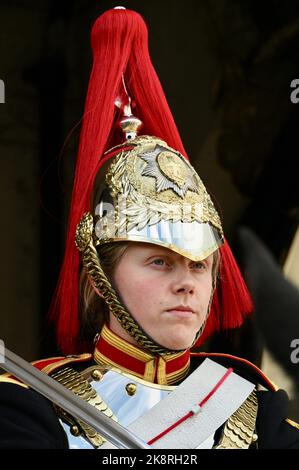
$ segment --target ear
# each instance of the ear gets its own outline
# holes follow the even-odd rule
[[[104,300],[104,296],[103,295],[98,289],[95,285],[92,279],[89,276],[89,281],[97,295]]]
[[[95,289],[95,290],[98,296],[104,300],[103,294],[96,288]]]

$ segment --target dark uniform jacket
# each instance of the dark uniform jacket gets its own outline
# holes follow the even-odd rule
[[[0,384],[0,448],[5,449],[68,449],[68,440],[52,404],[36,392],[24,386],[11,378],[4,378]],[[249,448],[270,449],[299,449],[299,425],[287,419],[288,396],[283,390],[276,390],[275,386],[269,381],[257,367],[245,360],[230,355],[220,354],[191,353],[191,372],[207,357],[226,367],[233,367],[235,372],[254,383],[263,385],[268,391],[257,391],[258,409],[256,428],[257,439]],[[95,364],[91,355],[87,354],[65,360],[78,371]],[[61,367],[61,358],[52,360],[52,364],[59,363]],[[46,369],[42,360],[38,365],[40,369]]]

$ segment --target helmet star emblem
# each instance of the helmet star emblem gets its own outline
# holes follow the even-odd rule
[[[154,177],[156,180],[156,189],[157,193],[171,189],[183,199],[188,190],[199,193],[198,186],[191,169],[187,164],[182,157],[166,148],[165,148],[157,144],[153,151],[144,153],[139,155],[142,159],[146,161],[147,165],[140,175]]]

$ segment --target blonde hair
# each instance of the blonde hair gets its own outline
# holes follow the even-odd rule
[[[104,324],[109,322],[109,310],[103,298],[99,294],[89,277],[84,267],[82,267],[79,279],[79,296],[80,332],[81,340],[86,341],[92,341],[97,333],[100,332]],[[110,282],[115,269],[121,258],[126,250],[132,242],[115,242],[100,246],[97,251],[101,265]],[[213,253],[213,263],[212,270],[213,286],[210,304],[211,305],[213,294],[217,284],[219,270],[220,258],[219,249]]]

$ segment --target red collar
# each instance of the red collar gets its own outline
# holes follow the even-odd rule
[[[188,374],[190,363],[190,350],[162,356],[156,356],[128,342],[121,338],[104,325],[99,339],[95,347],[94,354],[94,358],[96,362],[112,365],[140,378],[147,381],[163,385],[172,385],[183,379]]]

